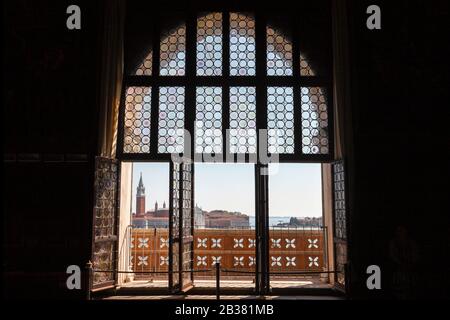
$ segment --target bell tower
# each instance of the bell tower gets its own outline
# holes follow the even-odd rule
[[[137,187],[136,200],[136,215],[144,215],[145,213],[145,188],[143,183],[142,174],[141,172],[140,177],[140,179]]]

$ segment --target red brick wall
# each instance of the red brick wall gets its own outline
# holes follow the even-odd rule
[[[145,197],[137,197],[136,200],[136,214],[139,215],[144,214],[145,212]]]
[[[194,269],[209,269],[214,267],[214,261],[220,258],[221,267],[225,268],[249,271],[254,270],[255,247],[254,242],[255,237],[254,230],[224,229],[196,229],[194,237]],[[271,271],[315,271],[324,270],[324,239],[322,230],[274,230],[269,232],[269,263]],[[132,233],[132,265],[134,271],[166,271],[168,267],[168,229],[134,229]]]

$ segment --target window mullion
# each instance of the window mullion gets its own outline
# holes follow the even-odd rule
[[[153,43],[152,44],[153,57],[152,66],[152,77],[155,78],[159,78],[160,60],[160,52],[161,30],[161,22],[159,18],[158,17],[154,17],[152,36]]]
[[[230,140],[229,132],[226,130],[229,129],[230,124],[229,116],[230,118],[230,88],[229,81],[223,81],[222,90],[222,153],[226,154],[228,145]],[[223,79],[229,79],[230,71],[230,29],[230,16],[229,12],[224,12],[222,17],[223,21],[222,30],[222,72]]]
[[[300,75],[300,58],[299,37],[298,17],[297,18],[291,14],[290,19],[290,25],[292,26],[291,35],[292,33],[292,38],[293,66],[293,76],[296,81],[296,83],[299,79]]]
[[[159,107],[158,103],[159,99],[159,81],[155,81],[152,86],[151,105],[151,114],[150,137],[150,154],[154,155],[158,155],[158,132]],[[161,34],[160,23],[159,19],[155,17],[155,20],[153,26],[153,32],[152,36],[153,40],[152,47],[153,52],[152,71],[152,79],[159,79],[160,57],[160,40]]]
[[[122,88],[119,111],[118,131],[118,135],[116,147],[116,156],[119,160],[123,155],[124,153],[124,149],[125,127],[125,113],[126,103],[125,101],[126,97],[126,93],[128,86],[125,84]]]
[[[267,129],[267,104],[266,65],[266,53],[267,49],[266,36],[266,30],[267,20],[265,15],[258,11],[255,15],[256,48],[256,101],[257,111],[256,120],[258,163],[259,161],[259,149],[261,146],[259,136],[260,129]]]
[[[222,30],[222,50],[223,48],[222,57],[222,73],[223,77],[228,78],[230,74],[230,67],[229,63],[230,51],[229,53],[230,47],[230,17],[229,12],[224,12],[222,16],[223,25]]]
[[[302,152],[302,138],[301,131],[302,133],[301,125],[301,106],[300,83],[300,65],[299,30],[297,20],[294,16],[291,15],[290,18],[293,29],[291,30],[292,34],[293,64],[293,73],[294,81],[293,90],[294,108],[293,112],[294,118],[294,155],[301,156]]]
[[[195,134],[194,129],[195,125],[196,111],[196,61],[197,47],[196,49],[197,33],[197,12],[189,12],[186,21],[186,72],[185,107],[185,128],[190,134],[190,153],[193,157],[195,149]]]

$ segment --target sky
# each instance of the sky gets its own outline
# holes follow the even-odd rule
[[[251,216],[255,216],[254,198],[254,164],[213,164],[197,163],[195,167],[195,201],[202,209],[207,211],[216,210],[238,211]],[[275,164],[271,169],[269,180],[269,214],[272,218],[276,216],[293,217],[318,217],[322,215],[321,164]],[[153,209],[156,200],[161,208],[165,200],[168,208],[169,200],[169,163],[133,163],[133,199],[135,199],[136,189],[141,171],[146,191],[146,210]],[[131,208],[135,213],[135,200]]]

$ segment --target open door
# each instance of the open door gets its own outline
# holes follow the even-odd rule
[[[348,218],[347,220],[346,187],[345,165],[343,160],[340,160],[333,163],[333,205],[334,239],[333,238],[334,248],[336,277],[335,288],[346,293],[348,286],[348,269],[347,230]]]
[[[97,157],[95,163],[95,188],[94,210],[92,254],[91,258],[93,271],[89,280],[92,291],[98,291],[110,288],[114,286],[117,278],[118,242],[118,199],[119,171],[118,160],[112,159]]]
[[[170,240],[169,245],[169,288],[172,293],[184,292],[193,287],[193,241],[194,219],[192,202],[193,203],[193,163],[181,163],[171,162],[171,183],[169,235]]]
[[[181,209],[182,219],[180,228],[181,240],[181,251],[182,249],[181,258],[181,275],[180,273],[181,290],[185,292],[193,287],[193,238],[194,225],[193,198],[193,171],[194,167],[193,163],[183,163],[181,168],[182,182],[182,202]]]

